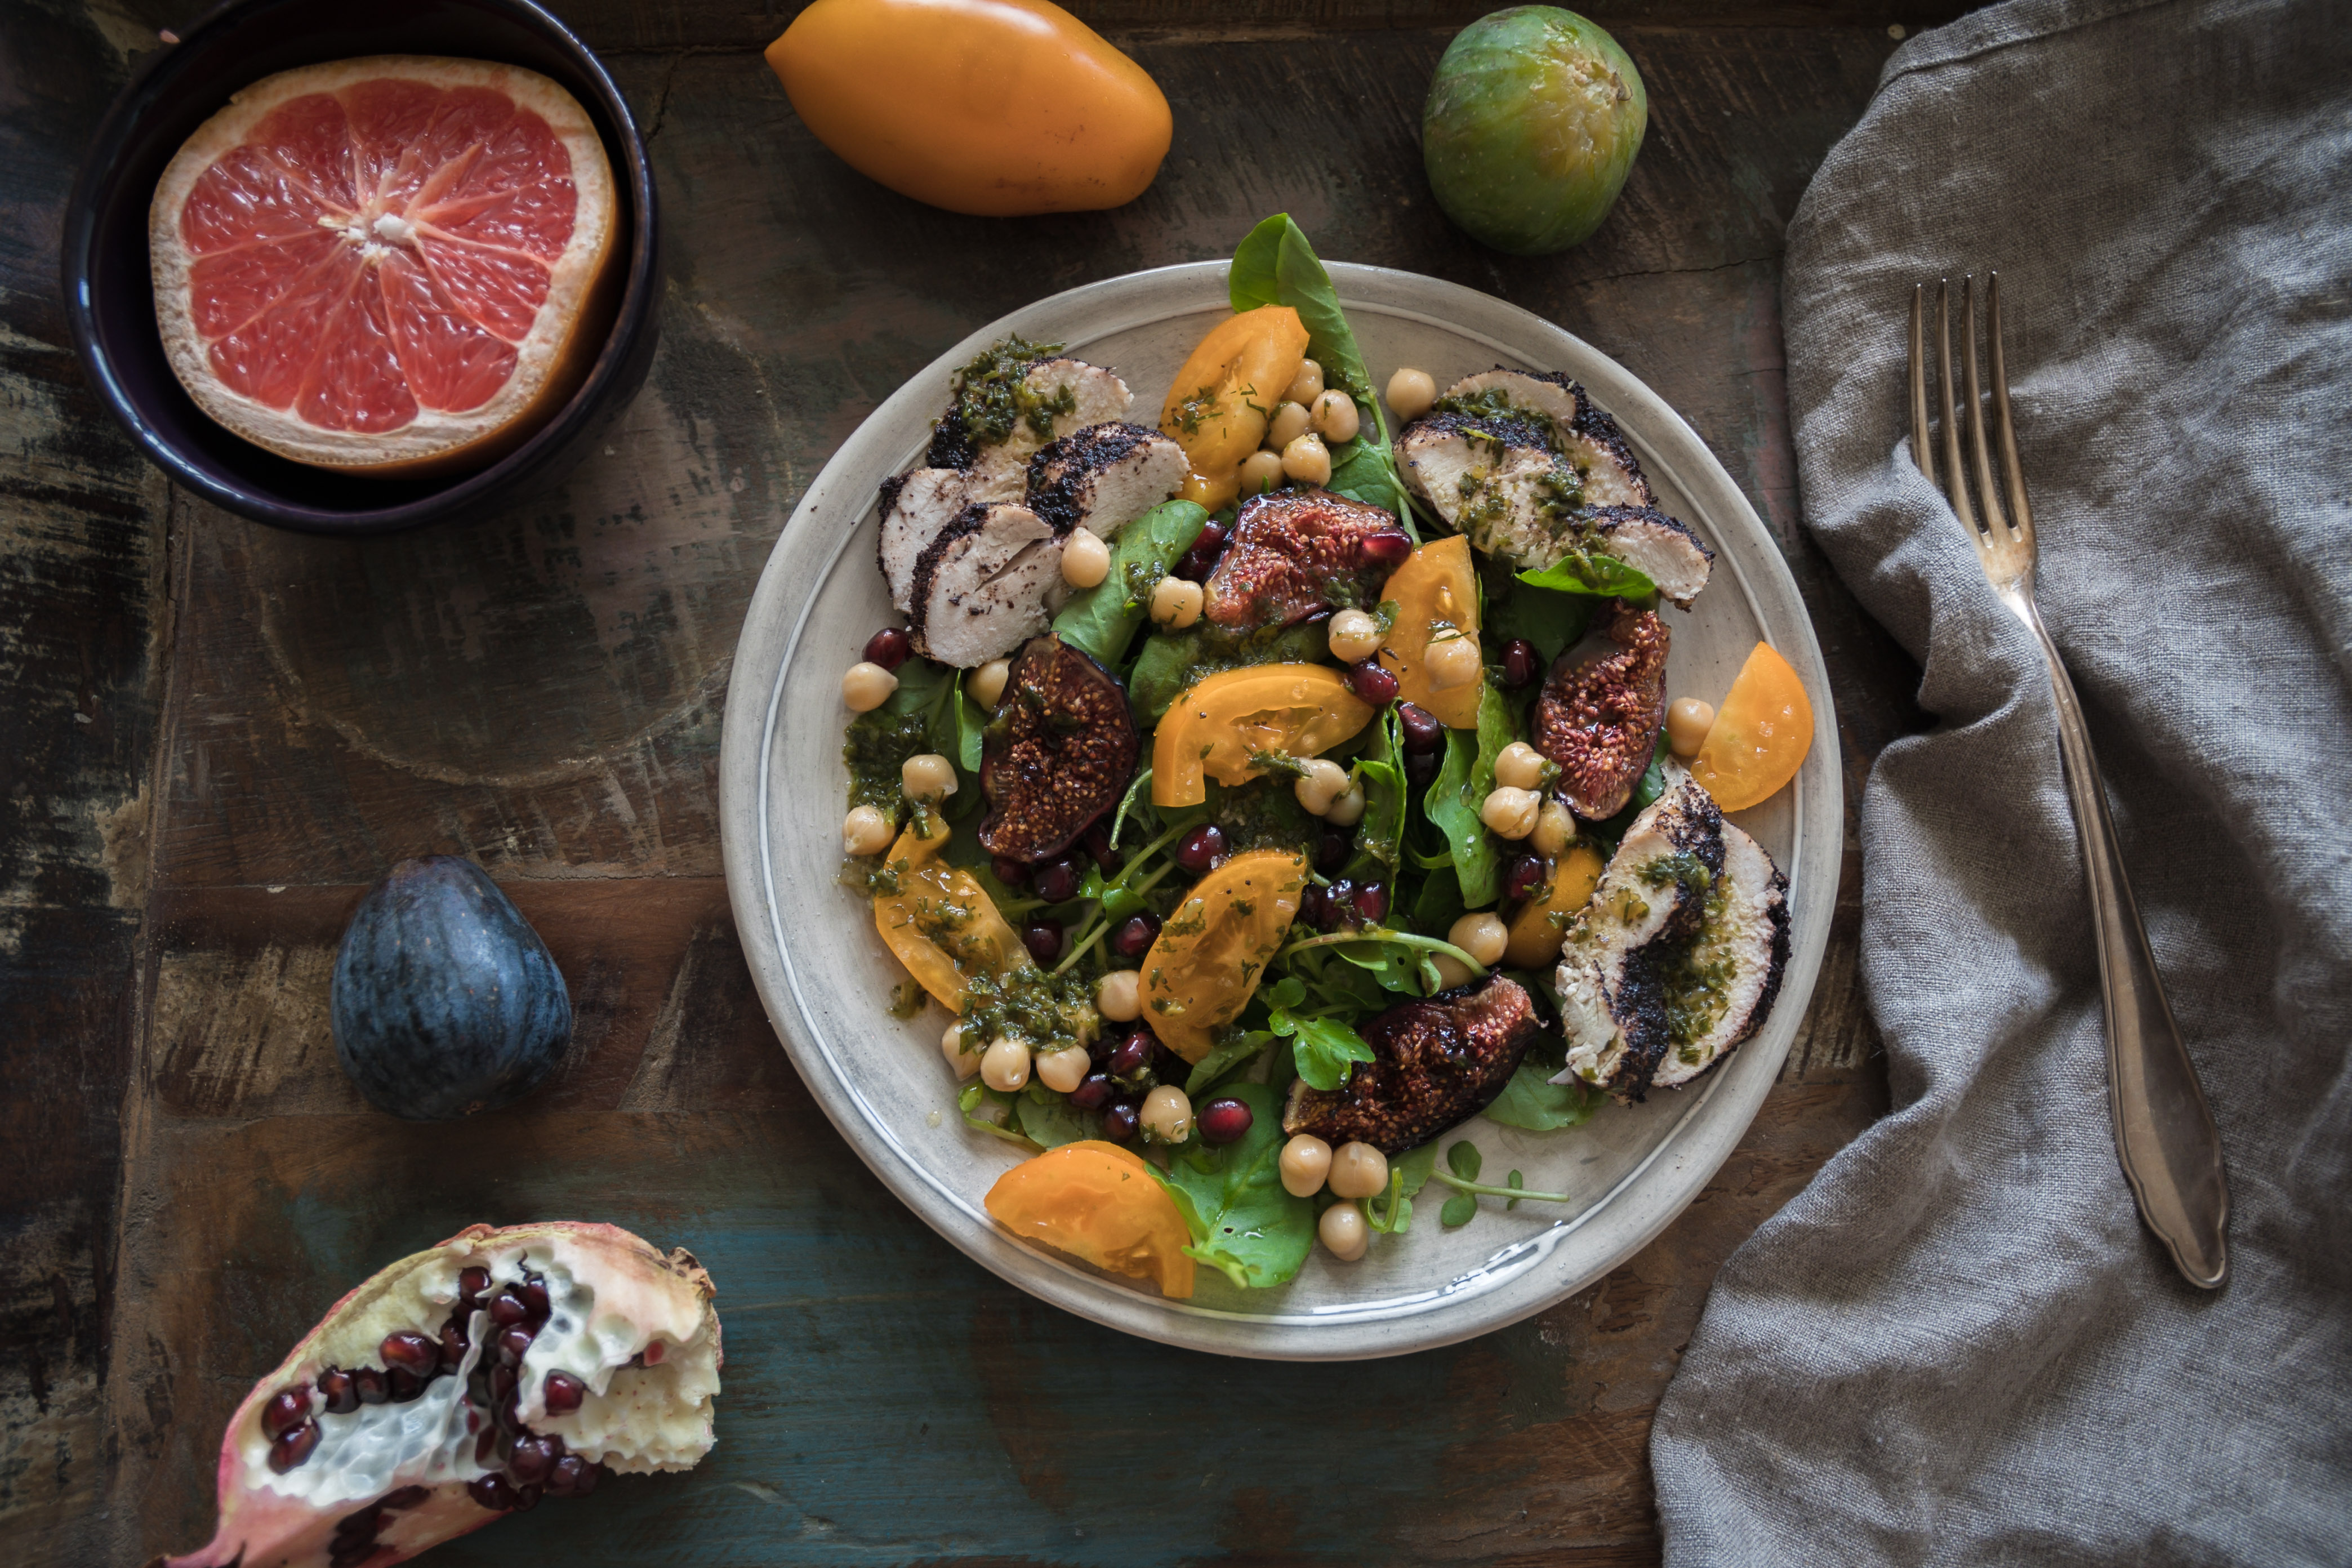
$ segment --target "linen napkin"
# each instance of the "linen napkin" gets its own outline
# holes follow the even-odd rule
[[[1790,395],[1807,521],[1861,602],[1921,661],[1932,731],[1885,749],[1863,795],[1864,977],[1888,1056],[1894,1108],[1728,1261],[1656,1420],[1652,1450],[1670,1563],[2336,1563],[2352,1552],[2352,8],[2338,1],[2013,0],[1910,40],[1889,61],[1870,110],[1823,164],[1791,224],[1784,289]],[[2029,635],[1994,599],[1956,519],[1908,452],[1904,314],[1914,281],[1951,279],[1988,268],[2002,273],[2007,361],[2041,550],[2040,603],[2083,698],[2160,973],[2221,1127],[2231,1197],[2230,1282],[2217,1293],[2189,1287],[2141,1225],[2111,1140],[2095,947],[2045,676]]]

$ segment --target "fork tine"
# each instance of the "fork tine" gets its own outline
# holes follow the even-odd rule
[[[1969,499],[1959,442],[1958,419],[1953,389],[1953,363],[1948,305],[1948,280],[1939,280],[1937,300],[1941,378],[1941,395],[1938,414],[1942,426],[1947,491],[1955,513],[1974,539],[1980,533]]]
[[[2006,535],[2010,529],[1994,483],[1986,437],[1979,370],[1972,275],[1964,276],[1963,293],[1965,375],[1968,404],[1968,422],[1978,489],[1988,532],[1999,539]]]
[[[2010,397],[2004,366],[1999,275],[1995,270],[1989,275],[1990,337],[1992,384],[2003,469],[2012,525],[2025,546],[2033,545],[2032,520],[2014,436]]]
[[[1925,291],[1923,283],[1916,286],[1910,306],[1908,342],[1908,377],[1912,429],[1912,447],[1916,463],[1927,481],[1933,485],[1937,479],[1929,430],[1923,324]]]

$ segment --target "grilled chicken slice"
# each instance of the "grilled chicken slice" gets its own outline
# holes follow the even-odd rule
[[[1655,1087],[1676,1087],[1690,1081],[1760,1029],[1777,996],[1790,951],[1786,878],[1758,842],[1735,824],[1723,823],[1724,861],[1716,886],[1706,903],[1699,932],[1689,942],[1668,947],[1654,964],[1654,985],[1665,1010],[1668,1047],[1657,1061],[1649,1081]]]
[[[1568,1051],[1565,1068],[1552,1081],[1612,1084],[1629,1062],[1643,1063],[1629,1097],[1639,1100],[1666,1045],[1664,1007],[1644,1005],[1658,990],[1658,974],[1645,954],[1654,945],[1684,942],[1700,931],[1712,882],[1722,868],[1726,853],[1721,814],[1704,788],[1678,768],[1666,792],[1635,818],[1582,911],[1570,928],[1555,978]]]
[[[1459,380],[1443,395],[1446,399],[1467,404],[1507,404],[1520,415],[1540,417],[1561,437],[1572,432],[1590,403],[1580,384],[1559,373],[1530,373],[1499,367]]]
[[[1601,506],[1585,514],[1593,542],[1586,547],[1616,558],[1647,575],[1664,598],[1685,611],[1709,579],[1714,553],[1684,522],[1651,507]]]
[[[1239,509],[1233,532],[1205,585],[1204,619],[1223,627],[1276,627],[1295,624],[1320,612],[1376,605],[1381,584],[1414,547],[1392,513],[1317,489],[1290,488],[1250,498]]]
[[[1542,1027],[1527,990],[1498,973],[1471,985],[1399,1004],[1366,1022],[1360,1033],[1375,1052],[1375,1061],[1357,1065],[1348,1081],[1336,1090],[1318,1091],[1295,1079],[1283,1113],[1283,1131],[1287,1134],[1312,1133],[1336,1147],[1354,1140],[1369,1142],[1391,1157],[1427,1142],[1481,1110],[1501,1092]]]
[[[958,668],[971,668],[1005,655],[1047,627],[1053,612],[1066,595],[1060,567],[1062,543],[1050,526],[1027,508],[1014,503],[978,503],[967,507],[923,550],[911,587],[911,637],[916,652]]]
[[[884,482],[877,557],[895,607],[903,614],[910,611],[916,570],[926,548],[973,501],[971,475],[961,469],[919,468]]]
[[[1530,741],[1535,750],[1561,769],[1555,789],[1576,814],[1591,821],[1603,821],[1622,810],[1654,757],[1666,710],[1665,673],[1671,634],[1656,614],[1615,599],[1591,629],[1555,660],[1531,714]]]
[[[1108,540],[1126,524],[1173,496],[1190,470],[1183,448],[1163,434],[1131,423],[1115,420],[1089,426],[1050,442],[1029,459],[1024,503],[1063,536],[1079,525]]]

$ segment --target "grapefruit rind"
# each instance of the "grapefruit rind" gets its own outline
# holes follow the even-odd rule
[[[150,215],[151,259],[159,331],[173,372],[204,413],[242,438],[299,462],[380,478],[423,477],[479,468],[523,442],[576,391],[603,345],[620,267],[612,167],[593,124],[571,93],[540,73],[499,63],[430,57],[383,56],[305,67],[265,78],[238,92],[180,149],[159,181]],[[334,428],[302,418],[299,397],[280,406],[227,384],[212,365],[191,278],[198,259],[182,233],[182,212],[206,173],[252,141],[260,122],[281,106],[312,94],[338,95],[362,83],[414,81],[441,91],[485,88],[541,118],[568,157],[575,203],[571,232],[559,255],[547,262],[547,291],[526,334],[512,342],[514,368],[493,394],[466,409],[437,408],[417,395],[414,416],[392,428]]]

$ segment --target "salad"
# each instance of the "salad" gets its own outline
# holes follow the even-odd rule
[[[1380,396],[1324,267],[1291,220],[1276,216],[1242,241],[1228,274],[1232,306],[1163,391],[1155,424],[1115,371],[1013,337],[962,367],[921,464],[882,487],[877,563],[906,622],[877,631],[843,679],[849,791],[844,878],[908,975],[887,1004],[902,1018],[944,1008],[941,1050],[966,1124],[1029,1155],[994,1184],[986,1206],[1011,1232],[1183,1298],[1204,1263],[1244,1289],[1282,1285],[1318,1245],[1342,1262],[1412,1226],[1413,1199],[1432,1182],[1448,1190],[1441,1223],[1469,1224],[1481,1204],[1568,1201],[1485,1173],[1475,1143],[1443,1137],[1472,1115],[1537,1132],[1576,1127],[1606,1103],[1692,1082],[1764,1024],[1789,954],[1786,879],[1726,812],[1758,804],[1795,776],[1812,723],[1795,672],[1760,644],[1719,706],[1665,689],[1670,623],[1706,585],[1713,552],[1657,501],[1615,422],[1569,379],[1497,367],[1443,389],[1423,370],[1396,367]]]

